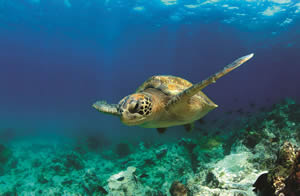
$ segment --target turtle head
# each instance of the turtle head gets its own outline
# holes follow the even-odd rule
[[[125,124],[130,126],[139,125],[140,125],[148,121],[152,113],[152,100],[150,96],[143,93],[137,93],[130,95],[123,98],[119,103],[118,111],[120,115],[121,121]]]

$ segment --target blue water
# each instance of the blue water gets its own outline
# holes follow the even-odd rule
[[[220,70],[227,64],[239,57],[253,52],[256,56],[247,63],[203,90],[220,108],[208,114],[207,119],[227,117],[225,111],[242,109],[247,112],[254,112],[260,107],[267,107],[289,96],[299,102],[300,66],[299,59],[300,5],[298,1],[283,0],[258,1],[248,0],[242,1],[224,0],[196,1],[157,0],[153,1],[77,0],[0,0],[0,57],[1,61],[0,82],[0,130],[10,130],[10,134],[3,134],[8,139],[14,137],[30,137],[36,135],[53,136],[92,132],[102,133],[111,139],[130,139],[139,140],[147,138],[180,137],[186,134],[182,127],[172,128],[163,136],[159,136],[154,129],[146,129],[122,125],[118,118],[101,114],[90,106],[97,100],[106,100],[111,103],[116,103],[125,96],[131,93],[150,76],[163,74],[180,76],[194,83],[202,80]],[[256,108],[249,107],[249,103],[256,103]]]

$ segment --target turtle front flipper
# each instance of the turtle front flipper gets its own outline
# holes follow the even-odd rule
[[[247,55],[240,58],[236,60],[230,64],[224,67],[223,70],[222,70],[211,76],[205,80],[204,80],[199,83],[193,85],[175,96],[169,100],[166,106],[166,108],[167,110],[175,105],[179,104],[184,102],[207,86],[212,83],[215,83],[217,79],[218,79],[225,75],[231,71],[235,69],[253,57],[254,53]]]
[[[157,132],[160,134],[164,134],[166,132],[167,128],[157,128]]]
[[[108,114],[120,116],[120,114],[117,107],[117,104],[109,104],[104,101],[98,101],[92,105],[94,108],[101,112]]]

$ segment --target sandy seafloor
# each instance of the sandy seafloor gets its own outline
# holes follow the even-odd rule
[[[0,146],[0,196],[23,195],[110,195],[119,196],[126,195],[130,196],[155,195],[226,195],[247,196],[256,195],[253,185],[260,175],[269,172],[269,180],[280,179],[285,185],[283,189],[279,190],[287,195],[297,195],[299,191],[299,179],[297,179],[297,166],[300,162],[295,158],[288,157],[290,152],[294,156],[300,146],[300,105],[289,98],[282,102],[273,106],[269,111],[261,111],[247,119],[240,119],[242,125],[236,130],[226,131],[221,129],[217,130],[211,130],[211,133],[201,133],[195,138],[183,138],[174,143],[166,143],[144,142],[134,144],[123,142],[112,146],[101,143],[101,138],[92,137],[88,138],[80,138],[75,142],[57,141],[41,139],[31,139],[16,140]],[[270,184],[270,191],[275,194],[276,186]],[[177,181],[177,188],[170,189],[174,181]],[[289,153],[285,150],[288,145]],[[268,191],[265,195],[272,194]],[[268,187],[264,183],[262,187]]]

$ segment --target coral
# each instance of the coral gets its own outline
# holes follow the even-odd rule
[[[83,162],[78,154],[74,152],[71,153],[66,155],[65,158],[64,162],[64,166],[69,169],[74,169],[79,170],[84,168],[84,166]]]
[[[5,171],[5,166],[7,165],[8,161],[12,159],[12,151],[6,147],[4,145],[0,144],[0,175],[2,175]],[[13,167],[12,164],[11,167]]]
[[[204,149],[202,149],[200,145],[197,145],[193,151],[193,154],[196,156],[198,168],[199,166],[200,165],[206,163],[215,162],[224,158],[224,150],[222,146],[221,145],[210,150]]]
[[[197,172],[196,171],[198,167],[197,153],[194,153],[195,146],[196,148],[197,146],[196,142],[191,140],[192,139],[186,139],[184,138],[179,141],[179,145],[180,145],[184,146],[188,153],[190,159],[191,165],[193,172]]]
[[[285,182],[289,176],[291,176],[294,170],[294,168],[296,164],[296,153],[294,147],[289,142],[285,142],[282,148],[280,149],[277,161],[277,166],[269,171],[268,177],[268,181],[272,183],[274,190],[275,195],[280,195],[282,193],[286,186]]]
[[[12,156],[12,151],[6,147],[4,145],[0,144],[0,166],[3,165],[8,162],[8,161]]]
[[[196,173],[198,169],[200,164],[208,163],[212,161],[216,161],[222,159],[223,156],[224,158],[224,151],[222,146],[221,143],[217,142],[217,137],[203,137],[205,138],[191,139],[182,138],[178,143],[179,145],[184,147],[187,152],[187,153],[193,172]],[[211,140],[208,139],[210,138]]]
[[[177,181],[174,181],[172,184],[172,185],[169,191],[170,191],[171,196],[187,196],[188,194],[188,190],[185,185]]]
[[[103,187],[100,180],[97,176],[95,172],[96,171],[89,170],[88,169],[83,178],[83,183],[82,181],[81,185],[88,195],[92,195],[95,194],[97,195],[102,194],[106,194],[108,193]]]
[[[49,181],[41,174],[39,174],[37,178],[37,181],[42,184],[48,183]]]
[[[33,159],[32,166],[32,167],[36,168],[41,166],[42,164],[42,162],[40,160],[36,159],[34,161]]]
[[[201,165],[202,169],[197,170],[199,171],[194,177],[189,179],[187,185],[188,189],[190,190],[192,195],[243,195],[247,196],[254,195],[252,191],[251,186],[255,180],[260,174],[261,172],[255,169],[253,165],[249,160],[250,157],[254,155],[245,148],[239,147],[234,147],[240,149],[237,153],[232,153],[229,155],[225,156],[225,158],[215,162],[211,162],[205,165]]]
[[[268,170],[276,165],[276,155],[278,151],[285,141],[288,141],[295,145],[300,141],[299,132],[300,128],[300,124],[295,121],[291,121],[292,117],[297,116],[299,109],[298,105],[293,101],[288,99],[280,104],[273,105],[272,110],[268,112],[254,116],[248,120],[246,125],[238,139],[247,147],[252,150],[253,156],[250,161],[254,163],[254,167],[259,170]]]
[[[158,150],[154,153],[156,153],[156,157],[157,159],[161,159],[166,156],[168,149],[166,148]]]
[[[205,150],[212,150],[212,149],[217,147],[221,145],[223,144],[221,143],[223,143],[221,138],[217,136],[212,136],[214,137],[203,137],[199,143],[200,147]]]
[[[260,133],[256,132],[250,131],[250,128],[247,127],[249,132],[248,131],[248,135],[247,133],[246,136],[243,141],[245,146],[247,146],[249,148],[253,148],[258,144],[261,139],[261,137],[262,137]]]
[[[120,143],[116,146],[115,153],[120,157],[124,157],[128,156],[131,152],[131,151],[130,147],[128,143]]]
[[[299,195],[300,195],[300,149],[297,153],[297,163],[294,174],[293,175],[291,179],[292,187],[296,188],[295,189],[295,193]]]
[[[218,187],[225,188],[230,189],[228,188],[232,188],[246,190],[249,185],[256,178],[259,173],[259,172],[254,169],[251,163],[249,163],[248,158],[252,156],[252,154],[248,152],[242,152],[238,154],[232,154],[228,155],[223,159],[217,162],[214,166],[213,170],[211,171],[214,175],[215,176],[217,181],[218,181]]]
[[[128,167],[126,171],[123,171],[110,177],[108,180],[109,195],[112,196],[117,196],[136,195],[145,195],[145,190],[143,186],[138,180],[137,176],[135,174],[136,168],[134,167]]]
[[[295,196],[300,194],[299,172],[299,158],[300,158],[299,154],[295,149],[291,143],[285,142],[281,148],[279,152],[277,161],[275,167],[271,168],[268,173],[263,174],[258,178],[254,184],[255,191],[260,193],[261,195],[272,196],[270,195],[279,196]]]
[[[8,190],[4,192],[3,193],[0,189],[0,195],[3,196],[17,196],[18,195],[16,190],[17,189],[13,188],[9,190]]]

